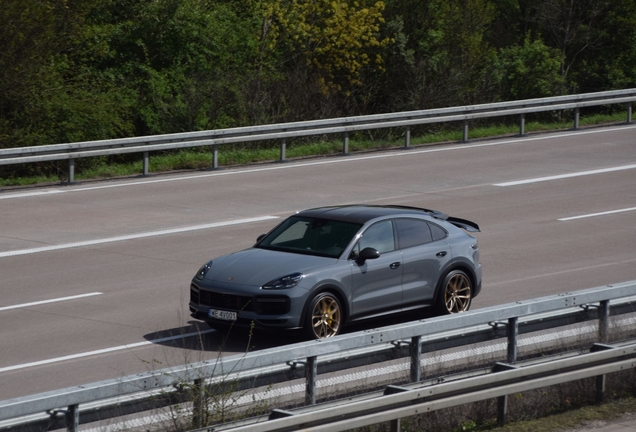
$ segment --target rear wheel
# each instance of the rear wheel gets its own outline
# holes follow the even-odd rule
[[[340,331],[342,324],[342,318],[343,314],[341,305],[336,296],[330,293],[320,293],[311,302],[308,311],[304,332],[309,339],[321,339],[336,336]]]
[[[473,290],[470,278],[462,270],[455,270],[448,273],[444,279],[443,283],[440,287],[441,291],[438,296],[437,307],[438,313],[443,315],[464,312],[469,309],[472,299]]]

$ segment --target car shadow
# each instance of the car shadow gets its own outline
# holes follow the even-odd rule
[[[193,320],[188,322],[186,326],[163,330],[144,335],[145,339],[154,344],[179,349],[212,352],[243,352],[271,348],[303,341],[301,335],[291,332],[274,332],[255,329],[251,330],[243,328],[232,328],[225,332],[212,329],[203,322]]]
[[[344,334],[390,326],[403,324],[414,321],[417,321],[430,318],[434,316],[432,311],[428,309],[423,310],[419,310],[411,312],[405,312],[384,317],[374,318],[350,324],[344,328],[341,334]]]
[[[163,330],[144,335],[145,339],[151,343],[177,349],[216,352],[237,353],[277,347],[307,341],[299,332],[285,331],[269,331],[257,329],[232,328],[227,331],[220,331],[212,329],[204,322],[192,320],[188,322],[186,326]],[[397,325],[430,317],[432,315],[427,311],[418,311],[393,315],[386,317],[373,319],[351,324],[343,328],[341,334],[347,334],[386,326]]]

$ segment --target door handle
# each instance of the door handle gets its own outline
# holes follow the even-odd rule
[[[390,263],[390,268],[392,269],[396,269],[402,264],[399,262],[395,262],[391,264]]]
[[[447,251],[441,251],[436,254],[437,257],[443,257],[447,255]]]

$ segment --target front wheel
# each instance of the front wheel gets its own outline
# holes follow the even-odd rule
[[[471,280],[462,270],[454,270],[447,274],[440,288],[441,290],[438,296],[437,307],[438,314],[444,315],[468,311],[470,306],[473,292]]]
[[[330,293],[320,293],[311,302],[308,311],[304,332],[309,339],[321,339],[336,336],[340,331],[342,324],[342,308],[336,296]]]

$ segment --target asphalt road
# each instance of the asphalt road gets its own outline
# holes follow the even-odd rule
[[[483,293],[472,303],[475,308],[636,279],[636,125],[618,126],[362,154],[320,158],[211,171],[200,171],[59,186],[0,190],[0,400],[102,380],[193,361],[286,343],[289,338],[257,335],[250,341],[244,335],[223,343],[221,336],[192,320],[188,314],[189,281],[202,263],[215,256],[251,246],[258,236],[295,211],[315,206],[354,203],[414,205],[431,208],[478,222],[483,231],[478,235],[484,272]],[[183,340],[181,334],[196,334]]]

